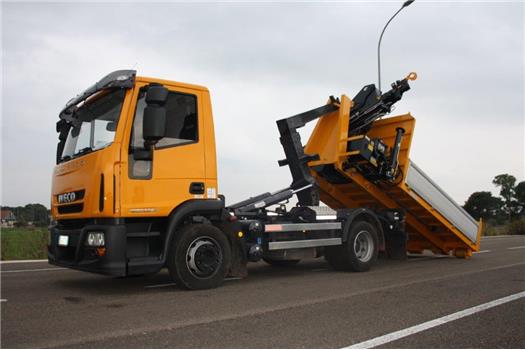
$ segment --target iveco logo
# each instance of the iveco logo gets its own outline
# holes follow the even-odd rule
[[[58,200],[59,204],[65,203],[69,203],[75,201],[76,197],[75,192],[68,192],[70,193],[66,193],[58,195]]]

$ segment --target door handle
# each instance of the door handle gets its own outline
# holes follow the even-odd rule
[[[194,182],[190,184],[190,186],[189,190],[190,194],[204,194],[205,190],[205,186],[203,182]]]

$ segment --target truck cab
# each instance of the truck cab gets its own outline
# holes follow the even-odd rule
[[[220,208],[223,204],[218,195],[214,130],[209,91],[201,86],[136,76],[135,71],[117,71],[108,75],[93,86],[68,102],[61,112],[57,128],[59,139],[52,183],[51,212],[56,224],[52,227],[49,260],[53,264],[121,276],[158,270],[161,265],[167,220],[180,205],[193,203],[194,210],[206,209],[206,204],[199,207],[199,203],[214,202],[212,206]],[[165,134],[153,145],[147,145],[143,137],[144,111],[148,108],[147,94],[150,87],[166,89],[167,95],[162,107],[165,115]]]

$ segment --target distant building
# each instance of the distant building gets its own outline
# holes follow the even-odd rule
[[[0,219],[1,227],[13,227],[15,222],[16,222],[16,218],[12,211],[8,209],[1,209],[1,215]]]

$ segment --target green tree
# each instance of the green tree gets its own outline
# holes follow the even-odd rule
[[[48,211],[46,207],[40,204],[29,204],[25,206],[25,208],[27,215],[30,219],[29,221],[32,221],[35,226],[47,226],[49,223],[49,216]]]
[[[517,204],[514,198],[515,194],[515,187],[516,179],[514,176],[507,174],[502,174],[495,176],[492,182],[495,186],[500,188],[500,195],[504,201],[504,210],[510,220],[514,214],[518,214],[516,213],[517,207],[516,209]]]
[[[2,207],[11,210],[14,214],[16,218],[17,222],[17,226],[23,227],[24,226],[31,222],[36,226],[47,226],[49,223],[49,216],[50,212],[44,205],[38,204],[28,204],[24,206],[12,207]]]
[[[525,181],[521,181],[523,182],[518,183],[515,188],[514,191],[514,197],[519,207],[519,210],[518,214],[521,215],[525,215]]]
[[[504,203],[501,199],[492,195],[491,192],[485,191],[481,191],[479,192],[475,192],[471,194],[463,207],[467,212],[477,220],[481,218],[485,220],[492,219],[497,219],[500,214],[501,214]]]

